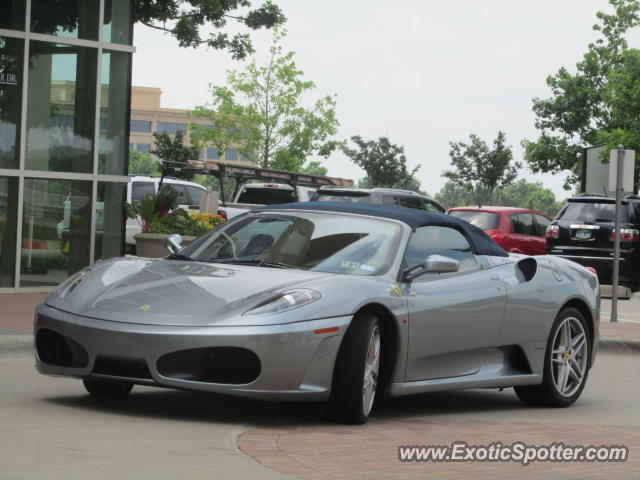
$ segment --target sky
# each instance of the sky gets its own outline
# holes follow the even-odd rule
[[[607,0],[453,0],[449,1],[415,0],[384,1],[378,0],[276,0],[287,17],[285,49],[295,51],[297,65],[318,87],[308,100],[328,94],[337,94],[338,138],[344,139],[356,134],[368,139],[386,136],[393,142],[404,146],[409,167],[422,165],[417,175],[425,191],[433,196],[446,182],[440,173],[449,168],[449,141],[466,141],[471,132],[491,143],[499,130],[504,131],[517,159],[522,159],[521,140],[538,138],[531,106],[533,97],[548,97],[550,93],[544,80],[563,66],[572,71],[598,33],[592,30],[598,10],[611,11]],[[174,38],[137,24],[134,32],[133,85],[162,88],[162,107],[191,109],[210,100],[208,83],[224,84],[227,69],[242,69],[242,62],[232,60],[227,53],[205,48],[191,49],[180,48]],[[337,151],[323,162],[332,176],[360,179],[365,173]],[[536,174],[524,167],[518,176],[529,181],[540,181],[562,200],[571,195],[562,188],[564,175]],[[271,40],[269,31],[252,33],[258,57],[263,59]],[[630,38],[632,46],[637,47],[640,36],[635,31]]]

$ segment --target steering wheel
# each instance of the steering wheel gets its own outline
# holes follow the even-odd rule
[[[227,234],[224,232],[220,232],[221,235],[228,241],[231,248],[232,257],[233,259],[237,259],[237,248],[235,243],[231,237]]]

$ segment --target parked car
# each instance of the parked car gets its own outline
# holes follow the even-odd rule
[[[446,209],[441,204],[434,200],[419,194],[413,191],[387,188],[373,188],[369,189],[361,188],[351,188],[328,186],[321,186],[311,198],[312,201],[330,201],[353,202],[391,205],[395,205],[438,213],[444,213]]]
[[[370,415],[376,397],[384,393],[394,396],[453,389],[514,387],[517,395],[527,403],[556,407],[570,406],[581,395],[597,351],[600,304],[598,277],[577,264],[558,257],[511,257],[481,230],[454,217],[395,206],[337,202],[309,202],[264,206],[227,222],[180,249],[179,236],[166,238],[174,253],[165,259],[117,258],[93,264],[65,281],[36,310],[34,329],[37,369],[44,374],[80,378],[92,396],[128,396],[134,384],[223,393],[268,400],[328,401],[340,422],[364,423]]]
[[[294,187],[288,184],[280,183],[247,183],[239,189],[233,201],[219,207],[218,213],[228,220],[259,206],[287,203],[302,201],[309,201],[312,195],[315,193],[316,187],[302,186],[298,185]]]
[[[497,244],[510,253],[519,253],[529,255],[544,255],[546,251],[546,241],[545,236],[547,226],[551,223],[551,219],[545,214],[535,210],[511,207],[491,206],[483,207],[456,207],[448,210],[449,215],[462,219],[484,230]]]
[[[612,284],[614,241],[615,198],[607,196],[590,194],[582,194],[569,200],[547,229],[547,253],[569,259],[596,270],[601,283]],[[620,285],[635,291],[640,290],[640,197],[631,194],[622,201],[620,233]]]

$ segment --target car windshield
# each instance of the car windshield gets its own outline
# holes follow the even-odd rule
[[[314,201],[326,201],[349,202],[370,203],[370,194],[366,192],[316,192],[313,196],[311,200]]]
[[[464,210],[453,210],[448,213],[452,216],[464,220],[483,230],[493,230],[498,228],[500,218],[498,214],[488,212]]]
[[[558,218],[562,220],[585,222],[585,223],[606,222],[614,222],[615,218],[615,203],[579,202],[569,202],[566,208]],[[626,207],[622,209],[622,222],[626,221]]]
[[[274,212],[262,212],[250,213],[236,218],[202,236],[179,251],[179,258],[214,263],[230,263],[278,268],[294,268],[314,271],[358,275],[374,275],[384,273],[390,265],[396,252],[401,230],[400,225],[388,220],[333,213],[307,212],[288,212],[284,213]]]
[[[267,187],[261,188],[244,187],[237,199],[238,204],[239,203],[266,205],[286,203],[295,201],[295,192],[290,188],[271,188]]]

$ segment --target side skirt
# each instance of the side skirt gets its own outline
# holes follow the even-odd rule
[[[498,388],[525,385],[536,385],[541,384],[543,379],[541,374],[520,374],[510,375],[488,376],[480,370],[478,373],[466,376],[397,383],[391,383],[389,387],[389,396],[400,396],[420,393],[450,390],[482,388]]]

